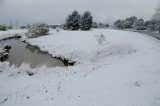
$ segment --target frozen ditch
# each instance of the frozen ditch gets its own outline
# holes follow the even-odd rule
[[[54,58],[50,55],[44,52],[40,51],[38,47],[32,46],[17,39],[8,39],[10,40],[6,40],[0,41],[0,45],[2,45],[6,44],[11,45],[12,48],[11,49],[9,52],[9,56],[7,60],[5,60],[10,62],[10,63],[15,65],[18,66],[22,65],[24,63],[30,64],[31,67],[34,68],[38,66],[45,65],[48,67],[54,67],[61,66],[59,67],[64,67],[67,65],[62,60]]]

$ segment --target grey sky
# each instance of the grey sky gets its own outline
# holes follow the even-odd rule
[[[47,22],[45,23],[52,24],[63,23],[67,15],[73,11],[75,9],[79,11],[81,13],[85,11],[85,10],[89,10],[92,14],[94,16],[94,20],[100,22],[111,23],[117,19],[120,18],[125,18],[131,16],[137,16],[138,18],[142,18],[146,20],[150,19],[154,12],[159,0],[0,0],[0,23],[3,24],[8,24],[12,21],[13,23],[17,21],[20,24],[25,24],[29,23],[30,24],[34,22]]]

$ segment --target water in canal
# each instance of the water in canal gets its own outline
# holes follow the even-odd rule
[[[19,66],[23,64],[21,63],[29,63],[32,68],[34,68],[38,66],[45,65],[47,65],[47,67],[54,67],[58,66],[62,67],[66,66],[63,63],[63,61],[52,57],[52,56],[39,50],[39,48],[35,47],[20,41],[21,40],[15,39],[12,39],[8,40],[0,41],[0,43],[1,45],[6,44],[10,45],[12,47],[9,53],[9,58],[6,60],[8,61],[12,64],[17,65],[15,66]]]

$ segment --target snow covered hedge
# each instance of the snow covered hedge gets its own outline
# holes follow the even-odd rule
[[[34,37],[32,38],[44,35],[47,35],[49,32],[49,26],[47,24],[43,23],[36,23],[32,25],[28,32],[28,37],[32,37],[30,38]]]

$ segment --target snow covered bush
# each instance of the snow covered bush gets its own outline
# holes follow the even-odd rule
[[[104,25],[106,26],[107,29],[109,26],[109,24]]]
[[[122,20],[118,19],[120,20],[115,21],[114,24],[115,27],[121,29],[122,27]]]
[[[60,32],[62,30],[59,28],[55,28],[56,32]]]
[[[80,29],[80,15],[75,9],[70,16],[69,14],[68,16],[65,23],[64,27],[66,27],[63,29],[72,30],[76,30]]]
[[[133,26],[133,22],[134,24],[137,19],[134,15],[133,17],[126,18],[125,20],[119,20],[115,21],[114,25],[116,25],[114,26],[120,29],[126,29],[134,27]]]
[[[90,30],[92,26],[93,17],[92,17],[90,12],[87,11],[82,15],[81,20],[81,30]]]
[[[101,28],[105,28],[105,24],[101,23],[99,23],[98,27]]]
[[[11,46],[7,44],[3,45],[4,46],[0,45],[0,61],[4,61],[8,58],[9,54],[9,50],[11,49]]]
[[[95,22],[92,23],[92,28],[98,28],[98,24]]]
[[[134,28],[138,30],[145,30],[146,29],[144,20],[142,19],[138,19],[140,20],[135,21],[133,25]]]
[[[100,45],[103,44],[106,40],[106,38],[102,33],[98,35],[95,35],[96,39]]]
[[[132,21],[128,20],[123,20],[122,23],[122,29],[125,29],[132,28]]]
[[[36,23],[32,25],[29,29],[28,34],[29,36],[27,37],[32,37],[30,38],[44,35],[47,35],[49,32],[49,26],[47,24],[43,23]]]
[[[159,31],[160,29],[160,20],[149,20],[151,21],[147,21],[146,20],[145,25],[148,30],[154,30]]]
[[[146,21],[145,24],[146,28],[149,30],[155,30],[155,21],[151,20],[150,21]]]
[[[0,25],[0,31],[6,31],[7,29],[8,28],[4,25]]]

